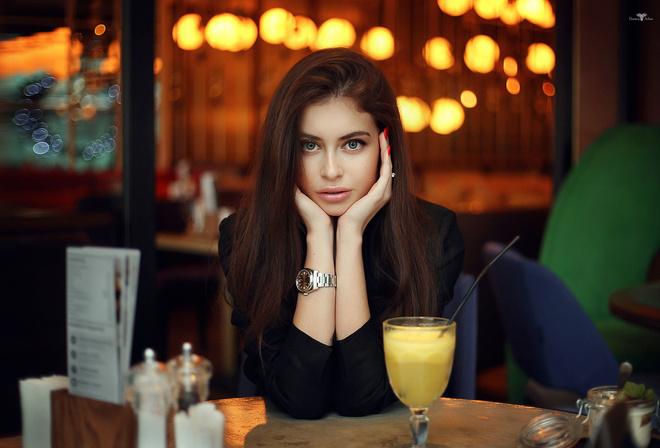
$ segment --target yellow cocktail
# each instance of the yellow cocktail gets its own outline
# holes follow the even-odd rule
[[[448,319],[425,317],[405,317],[390,319],[384,322],[384,349],[386,366],[391,385],[396,395],[414,413],[410,421],[413,434],[413,447],[424,446],[428,424],[428,419],[425,414],[429,406],[444,393],[448,383],[453,362],[456,337],[456,323],[448,324]]]

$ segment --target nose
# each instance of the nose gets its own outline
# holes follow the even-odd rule
[[[324,160],[321,172],[321,175],[325,178],[331,180],[335,179],[341,176],[343,172],[338,156],[335,151],[331,150],[327,150],[325,154]]]

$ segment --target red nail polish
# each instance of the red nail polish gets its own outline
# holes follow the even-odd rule
[[[388,155],[391,155],[391,145],[388,145]]]
[[[387,140],[389,136],[389,126],[386,126],[383,132],[384,132],[384,136]]]

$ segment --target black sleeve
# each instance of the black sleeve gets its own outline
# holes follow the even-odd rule
[[[260,392],[266,395],[284,411],[297,418],[322,418],[330,407],[332,396],[332,378],[333,348],[322,344],[301,331],[292,324],[288,324],[283,330],[271,329],[263,335],[261,348],[255,340],[248,343],[243,347],[246,357],[243,370],[248,379],[259,386]],[[229,267],[235,217],[224,219],[220,226],[219,254],[222,266],[228,280],[228,289],[231,294],[231,275]],[[232,323],[239,328],[241,335],[244,335],[250,324],[248,317],[236,305],[232,314]]]
[[[385,364],[382,340],[373,320],[371,320],[358,330],[346,338],[335,343],[337,357],[333,399],[334,407],[338,414],[349,416],[360,416],[377,413],[397,399],[390,386]]]

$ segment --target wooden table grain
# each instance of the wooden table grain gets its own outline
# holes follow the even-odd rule
[[[346,447],[351,448],[373,447],[391,448],[409,446],[411,441],[408,423],[410,411],[400,403],[395,403],[378,414],[362,417],[342,417],[332,412],[320,420],[303,420],[293,418],[282,412],[271,402],[261,397],[220,399],[213,402],[225,417],[225,448],[260,447],[273,448],[299,446],[322,448]],[[441,398],[428,411],[430,422],[427,444],[428,448],[455,448],[466,447],[511,448],[516,446],[521,429],[530,419],[550,411],[532,407],[483,401]],[[0,439],[0,448],[21,448],[21,437]],[[169,424],[169,447],[174,447],[173,425]],[[585,427],[583,438],[588,435]]]
[[[305,420],[295,419],[281,412],[275,405],[259,397],[218,400],[215,405],[226,415],[225,448],[254,447],[271,447],[312,446],[320,448],[349,447],[394,447],[409,446],[411,441],[408,423],[410,411],[400,403],[395,403],[379,414],[362,417],[342,417],[332,413],[319,420]],[[550,411],[543,409],[509,404],[471,400],[441,398],[429,410],[430,425],[427,443],[428,448],[443,447],[487,447],[492,448],[516,446],[520,431],[529,420]]]

